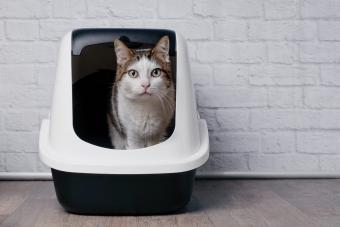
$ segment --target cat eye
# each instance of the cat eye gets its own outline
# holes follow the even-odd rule
[[[151,75],[153,77],[159,77],[161,74],[161,69],[157,68],[156,68],[152,70]]]
[[[138,72],[135,70],[130,70],[129,69],[128,74],[131,78],[135,78],[138,77]]]

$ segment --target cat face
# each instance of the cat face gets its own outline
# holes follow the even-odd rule
[[[133,50],[128,48],[124,43],[119,40],[114,41],[117,60],[117,64],[116,83],[120,92],[126,97],[133,100],[142,100],[159,99],[165,96],[170,92],[173,92],[173,89],[171,77],[171,67],[169,57],[169,38],[164,35],[158,42],[152,50]]]

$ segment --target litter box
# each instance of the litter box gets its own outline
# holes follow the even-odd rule
[[[207,125],[205,120],[201,119],[197,111],[194,93],[190,75],[190,69],[185,40],[176,31],[157,29],[78,29],[68,33],[63,37],[60,47],[52,107],[48,119],[44,119],[41,125],[39,147],[41,161],[51,168],[56,194],[59,202],[66,211],[82,214],[116,214],[121,215],[162,214],[176,212],[182,210],[189,201],[192,193],[196,169],[207,161],[209,154],[209,145]],[[170,57],[175,78],[176,96],[176,107],[175,116],[168,130],[168,136],[166,140],[158,144],[143,148],[131,150],[121,150],[113,149],[110,143],[106,121],[106,110],[110,92],[115,75],[116,61],[113,40],[119,38],[131,48],[136,48],[147,45],[154,45],[161,37],[166,35],[170,38]]]

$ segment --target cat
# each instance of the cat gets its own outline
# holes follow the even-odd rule
[[[119,39],[114,40],[114,44],[117,61],[116,77],[112,90],[110,102],[110,110],[108,114],[109,131],[109,135],[112,145],[116,149],[136,149],[154,145],[159,143],[165,138],[167,129],[170,124],[175,112],[175,90],[172,76],[169,52],[170,45],[168,36],[163,36],[152,49],[130,49]]]

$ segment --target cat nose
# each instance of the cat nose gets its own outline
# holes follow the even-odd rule
[[[142,83],[141,85],[143,88],[147,88],[150,87],[150,83],[148,82],[144,82],[146,83]]]

